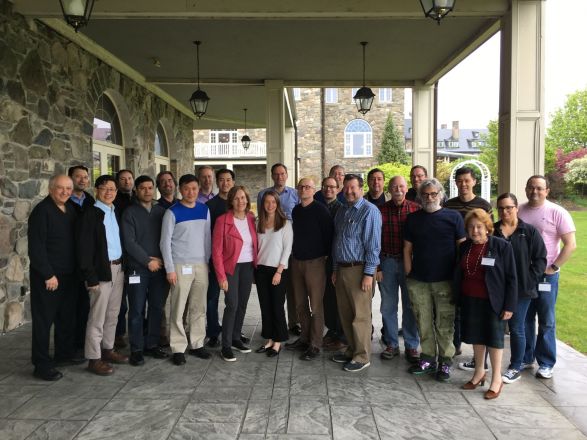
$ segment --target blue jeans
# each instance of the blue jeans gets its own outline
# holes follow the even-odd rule
[[[550,283],[551,287],[551,292],[538,292],[538,298],[532,299],[526,317],[526,348],[524,358],[524,363],[531,363],[536,359],[540,367],[545,367],[552,368],[556,362],[556,342],[555,309],[556,301],[558,294],[558,290],[559,272],[552,275],[545,275],[546,282]],[[537,314],[538,318],[538,333],[536,336],[535,318]]]
[[[405,349],[417,349],[419,345],[419,339],[416,321],[410,302],[403,265],[403,261],[392,258],[384,258],[381,263],[381,267],[383,274],[383,281],[378,284],[381,292],[381,302],[380,311],[383,319],[385,338],[388,343],[393,347],[399,347],[398,332],[398,312],[399,288],[401,288],[402,312],[402,325]]]
[[[516,310],[509,321],[511,355],[509,368],[520,370],[524,355],[526,344],[525,324],[527,312],[531,302],[531,298],[519,298]]]
[[[128,284],[128,279],[125,287],[128,294],[129,309],[128,314],[129,341],[131,352],[136,351],[140,351],[156,347],[159,341],[163,311],[169,289],[164,269],[156,272],[152,272],[145,270],[136,270],[136,275],[140,276],[140,283],[136,284]],[[147,327],[145,336],[144,319],[144,311],[147,303]],[[126,276],[134,276],[133,270],[129,270]]]
[[[218,306],[219,301],[220,287],[211,261],[209,267],[210,269],[207,296],[206,323],[207,321],[206,336],[209,337],[218,337],[221,331],[221,327],[219,323]]]

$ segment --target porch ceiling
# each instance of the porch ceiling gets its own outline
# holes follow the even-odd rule
[[[139,73],[148,84],[159,88],[185,106],[195,87],[195,50],[192,40],[201,40],[200,54],[201,86],[211,98],[206,118],[194,122],[194,128],[212,128],[242,126],[243,107],[247,107],[250,126],[265,127],[265,93],[262,82],[268,79],[283,79],[286,86],[360,86],[362,72],[360,41],[367,41],[367,82],[369,86],[410,86],[433,83],[498,30],[499,20],[509,9],[508,0],[457,0],[455,10],[439,26],[423,16],[418,0],[298,0],[289,2],[270,0],[97,0],[89,26],[79,32]],[[15,0],[15,10],[27,16],[44,19],[47,24],[53,25],[61,15],[58,0]],[[160,67],[155,66],[153,58],[160,61]]]

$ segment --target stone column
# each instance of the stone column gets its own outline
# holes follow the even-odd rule
[[[533,174],[543,174],[544,170],[544,12],[545,5],[543,0],[512,0],[511,12],[501,20],[501,63],[499,125],[499,182],[498,186],[499,192],[511,191],[523,200],[526,180]]]
[[[435,166],[435,150],[434,146],[435,140],[435,125],[434,121],[435,107],[435,94],[434,85],[424,85],[413,87],[412,92],[412,165],[423,165],[428,171],[429,176],[433,177]]]
[[[267,186],[273,185],[271,178],[271,166],[275,163],[284,163],[288,168],[288,185],[294,186],[295,154],[290,132],[286,131],[285,124],[286,113],[287,111],[283,81],[279,80],[265,80],[266,102],[266,136],[267,148],[266,152],[267,164]]]

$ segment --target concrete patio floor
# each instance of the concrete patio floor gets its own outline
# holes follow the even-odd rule
[[[501,396],[492,402],[483,400],[483,390],[464,391],[459,388],[472,374],[454,368],[451,383],[438,383],[430,377],[416,378],[406,372],[408,365],[403,355],[390,361],[380,361],[379,331],[374,339],[371,367],[357,374],[341,371],[341,366],[330,361],[330,353],[323,353],[319,359],[310,362],[299,360],[298,353],[283,351],[278,358],[270,359],[262,354],[236,354],[238,361],[233,363],[224,362],[215,349],[213,359],[205,361],[189,356],[186,365],[177,368],[167,360],[147,359],[143,367],[119,366],[111,377],[98,377],[85,371],[85,365],[61,368],[65,378],[52,384],[33,378],[30,360],[30,339],[31,325],[27,325],[0,337],[0,439],[142,439],[397,439],[580,439],[587,438],[587,357],[559,342],[558,362],[551,380],[537,380],[531,371],[524,371],[521,381],[505,386]],[[253,291],[243,331],[253,338],[251,346],[254,350],[261,344],[259,307]],[[375,329],[382,327],[377,294],[373,307]],[[455,362],[467,360],[472,352],[468,346],[464,354],[456,358]],[[507,351],[504,356],[504,367],[509,355]]]

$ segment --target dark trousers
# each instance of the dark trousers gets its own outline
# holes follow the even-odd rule
[[[460,306],[457,305],[455,308],[454,332],[453,342],[453,346],[454,344],[456,350],[460,350],[462,342],[461,331],[461,311]]]
[[[272,280],[278,268],[259,265],[255,271],[255,281],[260,304],[262,323],[262,337],[266,339],[271,339],[276,342],[282,342],[288,340],[288,333],[284,309],[286,285],[288,276],[287,270],[283,270],[280,284],[273,286]]]
[[[128,306],[127,297],[128,295],[126,283],[123,290],[120,308],[116,330],[116,334],[115,332],[116,337],[123,336],[126,334],[127,328],[127,318]]]
[[[126,289],[128,296],[129,309],[128,314],[128,324],[130,348],[132,352],[156,347],[159,341],[163,311],[169,288],[164,270],[160,270],[156,272],[151,272],[148,270],[140,270],[133,273],[129,270],[129,277],[136,276],[140,276],[140,283],[136,284],[130,284],[127,279]],[[147,324],[144,326],[145,306],[147,306],[146,320]]]
[[[297,312],[295,301],[295,296],[293,290],[293,281],[291,276],[289,276],[286,281],[286,288],[287,310],[287,314],[288,328],[291,329],[295,328],[300,322],[298,317]],[[288,267],[291,268],[292,257],[290,256],[289,260]]]
[[[41,275],[31,269],[30,274],[31,298],[32,333],[32,362],[37,370],[46,370],[53,367],[53,361],[49,354],[51,325],[55,325],[54,340],[54,354],[55,360],[64,360],[73,358],[75,347],[75,317],[77,292],[76,288],[75,275],[58,275],[58,288],[54,291],[46,291],[45,281]]]
[[[240,340],[240,337],[253,280],[253,264],[250,262],[246,263],[237,263],[233,275],[227,274],[228,286],[228,292],[225,292],[225,306],[222,323],[222,348],[230,348],[233,340]]]
[[[342,327],[338,310],[335,287],[332,283],[332,265],[330,257],[326,263],[326,277],[323,303],[325,324],[328,329],[328,333],[338,338],[344,338]]]
[[[218,306],[220,289],[212,262],[210,262],[209,267],[210,270],[209,275],[209,280],[207,294],[206,323],[207,321],[206,336],[209,337],[218,337],[221,331],[221,327],[219,323]]]
[[[86,329],[90,307],[90,300],[89,293],[83,282],[76,279],[74,288],[76,297],[75,322],[75,349],[83,353],[85,344]]]

